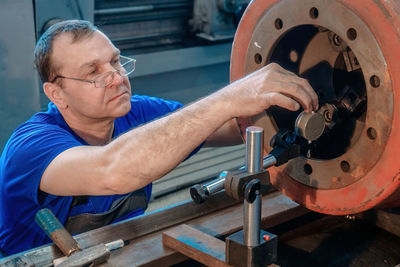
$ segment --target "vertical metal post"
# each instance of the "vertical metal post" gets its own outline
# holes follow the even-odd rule
[[[261,210],[261,200],[258,189],[257,191],[255,200],[251,203],[245,199],[244,202],[244,235],[243,239],[246,246],[256,246],[260,244],[260,232]],[[261,171],[263,167],[263,147],[264,149],[263,141],[263,128],[259,127],[251,126],[246,129],[246,161],[247,171],[250,173],[256,173]]]
[[[248,173],[256,173],[261,171],[263,167],[263,146],[264,148],[263,141],[263,132],[264,134],[263,128],[254,126],[249,126],[251,127],[246,128],[246,165]]]

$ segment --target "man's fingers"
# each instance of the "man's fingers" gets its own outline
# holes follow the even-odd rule
[[[280,93],[296,101],[300,104],[306,112],[310,112],[314,110],[313,102],[311,96],[311,94],[306,90],[298,83],[292,82],[285,85],[286,89]]]
[[[318,102],[319,102],[318,96],[307,80],[303,78],[300,78],[300,83],[303,87],[305,91],[307,91],[311,98],[312,102],[312,107],[314,111],[318,110],[319,106]]]
[[[294,98],[301,103],[304,109],[308,112],[318,109],[318,97],[317,95],[307,80],[299,77],[295,74],[283,68],[277,64],[271,62],[270,68],[274,70],[278,77],[275,77],[275,80],[283,84],[279,87],[283,90],[278,90],[276,91],[281,92],[289,96]],[[288,83],[293,84],[290,86],[285,86],[284,83]],[[311,106],[307,103],[311,100]]]
[[[266,99],[268,106],[272,106],[273,105],[277,106],[293,111],[297,111],[300,107],[299,103],[290,97],[283,94],[273,92],[266,95]]]

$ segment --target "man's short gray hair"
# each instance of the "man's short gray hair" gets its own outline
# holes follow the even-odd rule
[[[92,36],[94,32],[98,30],[98,28],[88,21],[80,20],[65,20],[57,23],[48,28],[43,34],[38,41],[36,45],[34,53],[35,55],[35,64],[38,72],[43,83],[51,81],[57,76],[56,72],[55,67],[51,59],[53,44],[55,39],[60,35],[66,33],[72,34],[72,41],[73,43],[85,38]]]

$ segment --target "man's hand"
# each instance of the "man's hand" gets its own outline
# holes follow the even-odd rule
[[[273,105],[279,106],[293,111],[298,110],[301,105],[306,112],[310,112],[318,109],[318,98],[308,81],[284,69],[277,64],[272,63],[233,83],[221,90],[222,94],[233,113],[233,117],[245,117],[254,115],[260,113]]]

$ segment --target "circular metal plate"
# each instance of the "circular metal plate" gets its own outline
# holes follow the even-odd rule
[[[268,64],[272,53],[283,36],[292,30],[305,25],[315,25],[334,33],[347,43],[357,59],[363,73],[368,100],[365,118],[357,125],[347,152],[335,158],[326,160],[302,158],[295,159],[285,166],[271,170],[271,180],[280,190],[294,200],[303,204],[311,209],[330,214],[346,214],[358,212],[372,207],[397,200],[400,172],[400,165],[390,158],[398,156],[399,152],[393,146],[399,147],[400,132],[397,127],[392,127],[398,119],[395,103],[399,97],[398,81],[400,73],[397,62],[400,58],[399,21],[400,4],[393,1],[352,1],[306,0],[302,1],[285,0],[281,1],[253,1],[245,12],[235,37],[231,59],[231,82]],[[265,144],[269,144],[269,141],[277,131],[277,124],[273,117],[264,113],[253,117],[238,120],[240,128],[244,129],[250,125],[258,125],[265,129]],[[295,50],[287,54],[292,62],[301,61],[298,75],[314,63],[306,53],[321,53],[320,58],[324,56],[324,50],[316,47],[311,51],[305,51],[301,56]],[[335,58],[326,58],[326,62],[333,62]],[[265,146],[266,154],[272,149]],[[338,54],[341,48],[338,44]]]

